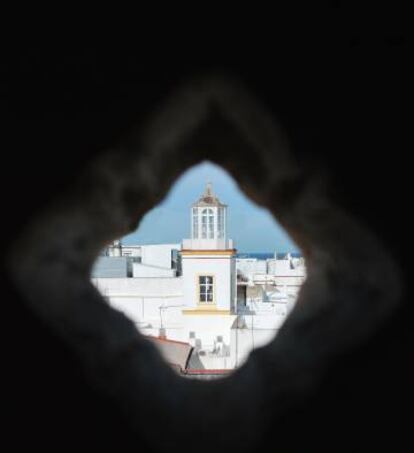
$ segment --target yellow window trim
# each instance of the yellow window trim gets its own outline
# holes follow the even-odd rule
[[[216,288],[215,275],[210,273],[199,273],[194,277],[196,278],[197,294],[197,306],[202,307],[206,307],[206,309],[211,309],[211,307],[215,307],[216,306],[215,297]],[[210,277],[214,280],[212,281],[213,291],[213,300],[210,302],[201,302],[200,299],[200,288],[199,277]]]

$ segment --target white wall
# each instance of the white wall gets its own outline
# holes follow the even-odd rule
[[[143,279],[127,278],[92,278],[91,281],[105,296],[113,296],[117,295],[130,296],[150,296],[159,295],[164,297],[182,295],[183,282],[182,277],[176,277],[172,278],[147,278]]]
[[[176,278],[158,278],[141,279],[137,278],[104,278],[92,279],[92,283],[96,286],[103,296],[108,299],[111,306],[127,315],[144,333],[143,328],[154,329],[155,335],[158,336],[161,325],[161,316],[163,323],[163,327],[175,330],[183,328],[182,314],[183,304],[182,277]],[[163,306],[161,313],[159,308]],[[173,339],[180,339],[175,336]]]
[[[176,273],[175,269],[161,268],[162,267],[150,266],[145,264],[139,263],[133,263],[133,278],[160,277],[175,277]]]
[[[134,245],[130,246],[128,246],[122,245],[122,256],[140,257],[141,255],[141,246]]]
[[[280,276],[294,276],[306,278],[306,269],[304,265],[299,265],[296,267],[292,268],[291,261],[289,260],[268,260],[268,273],[273,275]],[[292,264],[294,264],[293,261],[292,259]]]
[[[171,262],[172,250],[180,250],[181,248],[180,244],[156,244],[152,245],[141,245],[141,252],[142,264],[146,264],[156,266],[167,268],[171,268]]]
[[[199,359],[202,365],[203,369],[211,370],[224,369],[232,369],[232,365],[234,361],[230,356],[214,356],[209,355],[205,356],[199,356]]]
[[[184,239],[182,243],[182,249],[185,250],[229,250],[233,249],[233,239]]]
[[[230,310],[232,299],[235,297],[233,285],[235,280],[234,275],[234,258],[230,256],[223,256],[217,255],[210,257],[207,255],[194,255],[188,256],[182,255],[183,281],[183,290],[185,302],[188,307],[195,308],[198,306],[198,277],[201,275],[214,275],[214,304],[218,310]]]
[[[190,333],[194,332],[196,341],[194,342],[193,346],[200,346],[203,350],[212,351],[219,336],[221,336],[224,344],[228,347],[230,346],[230,335],[231,329],[236,320],[237,316],[233,315],[184,315],[183,320],[186,339],[183,341],[190,341]]]
[[[248,277],[248,278],[254,274],[258,273],[262,274],[266,274],[267,270],[267,265],[265,260],[259,260],[252,258],[248,258],[244,259],[239,257],[236,261],[236,268],[241,271],[244,276]]]

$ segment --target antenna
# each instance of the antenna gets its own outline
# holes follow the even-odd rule
[[[206,194],[207,196],[211,196],[213,195],[212,184],[210,180],[207,180],[206,185]]]

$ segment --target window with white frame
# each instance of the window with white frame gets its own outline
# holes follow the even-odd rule
[[[213,239],[214,237],[214,213],[212,209],[209,209],[208,222],[208,237],[209,239]]]
[[[214,237],[214,213],[212,209],[208,208],[202,210],[201,233],[201,238],[204,239],[213,239]]]
[[[208,276],[199,276],[199,303],[213,303],[214,299],[213,297],[214,285],[214,277],[210,275]]]
[[[223,239],[225,235],[224,216],[224,208],[218,208],[218,214],[217,223],[218,223],[217,227],[218,233],[218,237],[219,239]]]
[[[199,223],[198,214],[198,210],[197,208],[193,208],[193,237],[194,239],[198,239],[199,237]]]

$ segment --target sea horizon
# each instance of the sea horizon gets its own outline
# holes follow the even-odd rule
[[[284,251],[282,252],[237,252],[236,254],[236,258],[254,258],[262,260],[271,259],[272,259],[276,256],[280,258],[281,258],[289,253],[290,253],[292,257],[302,257],[302,253],[295,251]]]

